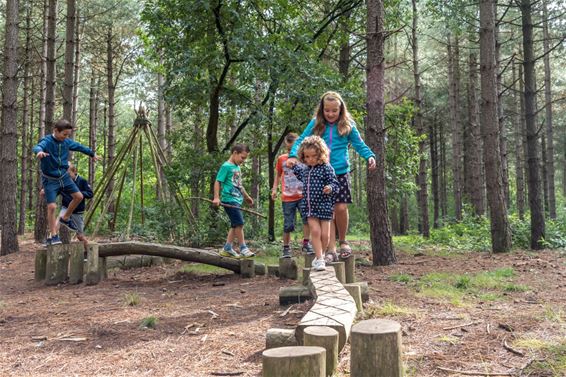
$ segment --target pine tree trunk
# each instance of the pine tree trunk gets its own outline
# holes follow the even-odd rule
[[[480,127],[478,119],[479,109],[477,97],[477,56],[474,50],[470,49],[469,57],[468,61],[469,71],[467,95],[468,95],[468,122],[465,135],[465,156],[464,160],[467,164],[465,185],[476,216],[483,216],[485,213],[484,189],[485,185],[483,180],[482,167],[482,148]]]
[[[399,216],[399,234],[401,235],[405,235],[408,233],[410,224],[409,223],[409,218],[408,201],[407,197],[404,193],[400,201]]]
[[[373,260],[373,265],[388,265],[397,262],[392,242],[387,205],[385,178],[385,162],[384,158],[385,144],[384,121],[384,46],[385,32],[384,27],[385,17],[384,6],[382,0],[367,0],[367,132],[366,136],[368,147],[377,152],[377,169],[367,173],[367,197]]]
[[[116,88],[114,76],[114,69],[113,38],[114,38],[112,26],[111,25],[107,31],[106,42],[106,66],[108,99],[107,116],[108,123],[107,134],[107,157],[106,161],[108,169],[111,166],[115,158],[116,142],[115,119],[115,92]],[[110,180],[106,194],[110,202],[111,202],[108,208],[108,214],[113,218],[116,210],[114,201],[112,197],[112,193],[114,189],[115,181],[114,177]],[[115,223],[110,220],[109,227],[111,231],[115,231]]]
[[[440,122],[439,133],[439,140],[440,148],[439,146],[440,158],[440,200],[441,216],[444,221],[448,216],[448,205],[447,182],[447,164],[446,147],[446,143],[444,131],[444,122]]]
[[[544,161],[547,171],[546,177],[548,184],[548,203],[549,215],[551,219],[556,219],[555,174],[554,151],[554,135],[553,124],[552,101],[551,75],[549,46],[548,13],[547,0],[543,1],[543,30],[544,62],[545,102],[545,118],[547,142],[546,149],[546,158]]]
[[[165,151],[167,147],[166,144],[166,126],[165,107],[164,90],[165,80],[162,74],[157,75],[158,86],[157,90],[158,96],[158,100],[157,129],[157,133],[159,144],[162,150]],[[163,169],[158,167],[157,169],[162,186],[165,191],[165,175]],[[156,185],[157,197],[163,199],[167,196],[165,192],[162,192],[159,190],[160,185],[158,184]]]
[[[439,191],[439,168],[438,147],[436,131],[436,122],[437,124],[436,117],[434,121],[430,126],[429,131],[430,154],[431,168],[431,185],[433,200],[433,225],[434,229],[439,228],[440,204]]]
[[[3,97],[1,125],[0,154],[0,176],[2,177],[0,195],[0,223],[2,227],[1,232],[0,255],[5,255],[19,251],[17,232],[17,210],[16,205],[17,193],[17,99],[18,79],[17,75],[18,67],[18,47],[19,43],[18,34],[19,0],[6,0],[6,12],[4,46],[3,76],[2,85]]]
[[[417,200],[419,212],[419,217],[422,235],[427,239],[430,235],[430,231],[428,207],[428,198],[426,152],[426,138],[419,142],[419,151],[420,159],[417,180],[418,191],[417,192]],[[414,123],[417,135],[421,136],[425,134],[425,129],[423,123],[421,105],[422,107],[421,88],[420,75],[418,61],[418,50],[417,27],[418,18],[417,5],[417,0],[412,0],[413,17],[412,24],[412,39],[413,61],[413,67],[415,94],[415,110]]]
[[[513,63],[512,67],[513,85],[513,98],[515,105],[515,115],[514,119],[515,129],[515,153],[516,157],[515,164],[516,186],[516,203],[518,215],[521,220],[524,218],[525,212],[525,196],[524,173],[524,162],[523,158],[524,154],[523,145],[523,137],[521,117],[521,103],[522,91],[518,91],[516,82],[521,79],[517,77],[516,68],[516,63]]]
[[[91,73],[89,96],[89,148],[96,152],[97,144],[97,124],[98,116],[97,118],[98,108],[98,87],[97,76],[93,67]],[[95,178],[95,165],[93,160],[89,158],[88,175],[88,181],[92,188],[94,184]],[[91,64],[92,67],[92,61]]]
[[[26,20],[25,31],[26,35],[25,40],[23,78],[24,76],[22,113],[21,151],[20,174],[20,185],[18,233],[20,235],[25,234],[26,222],[26,208],[28,172],[28,151],[30,148],[28,145],[28,134],[30,114],[30,101],[31,97],[30,88],[30,84],[32,80],[30,73],[30,68],[32,56],[31,53],[31,31],[32,4],[28,3],[26,6]]]
[[[536,121],[536,85],[535,62],[533,47],[533,30],[531,0],[521,0],[520,6],[522,19],[523,45],[524,63],[524,82],[525,90],[524,95],[526,120],[527,142],[528,180],[529,206],[531,214],[531,248],[536,250],[544,248],[541,241],[544,239],[545,227],[544,210],[542,205],[540,176],[539,169],[538,131]]]
[[[545,132],[540,132],[541,144],[541,151],[540,168],[542,181],[543,193],[543,206],[545,214],[548,214],[549,206],[549,186],[547,178],[547,171],[545,162],[547,159],[547,154],[546,145],[547,145]]]
[[[480,122],[484,148],[483,152],[487,187],[487,195],[490,213],[492,250],[496,252],[504,252],[511,249],[511,231],[507,216],[507,211],[502,182],[502,172],[499,145],[499,134],[497,102],[496,66],[495,55],[495,23],[494,0],[480,0],[480,61],[481,83],[481,105]]]
[[[456,221],[462,220],[462,131],[460,115],[459,84],[460,75],[459,74],[459,42],[457,37],[452,41],[450,34],[448,37],[448,54],[449,58],[448,67],[449,95],[449,105],[450,119],[452,134],[452,160],[453,182],[454,208]]]
[[[79,97],[78,95],[80,79],[80,70],[81,66],[80,62],[81,52],[81,27],[80,12],[78,7],[76,11],[75,44],[74,71],[73,77],[74,79],[73,92],[72,103],[72,107],[71,124],[76,125],[77,123],[77,117],[78,101]]]
[[[70,122],[72,118],[72,104],[74,81],[74,73],[75,35],[76,4],[75,0],[67,0],[66,29],[65,59],[64,72],[64,85],[62,101],[63,101],[63,117]]]

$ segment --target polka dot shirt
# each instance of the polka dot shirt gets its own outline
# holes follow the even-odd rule
[[[301,214],[306,217],[313,217],[322,220],[331,220],[333,215],[335,195],[339,190],[339,184],[333,168],[328,164],[321,164],[311,167],[300,164],[293,166],[293,170],[298,179],[302,181],[304,186],[303,198],[300,204]],[[331,194],[325,194],[323,190],[325,186],[330,186],[332,190]]]

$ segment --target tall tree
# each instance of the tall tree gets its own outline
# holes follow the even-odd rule
[[[6,0],[6,14],[4,44],[3,76],[2,85],[3,92],[2,103],[0,154],[0,175],[2,179],[0,194],[0,221],[2,225],[0,249],[0,255],[5,255],[19,251],[17,232],[17,211],[16,207],[17,189],[17,101],[18,79],[17,75],[18,65],[18,51],[19,41],[18,34],[19,0]]]
[[[456,35],[454,38],[449,34],[448,39],[448,65],[449,107],[450,119],[452,134],[452,153],[453,188],[455,219],[459,222],[462,218],[462,130],[460,110],[460,76],[459,53],[459,39]]]
[[[544,210],[541,195],[540,163],[538,133],[536,121],[536,82],[535,63],[533,39],[532,5],[530,0],[520,0],[520,5],[522,25],[523,45],[524,90],[525,112],[527,140],[528,184],[529,207],[531,214],[531,238],[530,245],[532,249],[537,250],[543,247],[542,242],[544,238],[545,228]]]
[[[74,73],[75,67],[74,63],[75,51],[75,40],[76,0],[67,0],[66,29],[65,57],[64,72],[64,85],[62,103],[63,101],[63,117],[69,121],[72,121],[73,98],[74,78]]]
[[[515,125],[515,165],[516,187],[516,204],[518,215],[521,220],[524,218],[525,210],[525,196],[524,173],[524,157],[525,153],[523,149],[523,125],[521,113],[521,106],[523,93],[517,87],[517,81],[522,80],[517,74],[517,65],[514,61],[512,66],[513,88],[513,97],[515,105],[514,123]]]
[[[480,0],[480,63],[481,85],[480,121],[483,144],[483,151],[487,190],[487,196],[490,213],[492,251],[497,252],[504,252],[511,249],[511,231],[507,215],[507,211],[502,182],[502,176],[499,146],[499,132],[497,106],[496,63],[495,58],[495,23],[494,0]]]
[[[421,83],[419,67],[419,55],[417,33],[418,14],[417,5],[417,0],[412,0],[412,8],[413,12],[412,23],[412,36],[411,40],[413,55],[413,68],[415,99],[414,97],[415,109],[414,123],[417,135],[421,136],[419,143],[419,152],[420,156],[419,171],[417,177],[417,184],[418,188],[417,195],[417,200],[419,212],[419,216],[420,230],[423,236],[427,238],[430,236],[427,177],[427,159],[425,154],[427,140],[422,136],[426,134],[425,128],[423,123],[422,112]]]
[[[387,205],[385,183],[385,161],[384,96],[384,46],[385,36],[384,19],[385,15],[383,0],[367,0],[367,7],[367,133],[366,137],[368,146],[374,151],[378,151],[376,159],[377,169],[367,174],[367,197],[373,260],[373,265],[387,265],[397,262],[393,247]]]
[[[548,27],[548,0],[543,0],[543,37],[544,59],[545,108],[546,141],[546,160],[542,162],[545,164],[547,170],[548,194],[548,206],[550,218],[555,219],[556,215],[555,177],[554,148],[554,134],[553,125],[552,102],[551,74],[550,61],[550,50],[549,41],[550,39]]]

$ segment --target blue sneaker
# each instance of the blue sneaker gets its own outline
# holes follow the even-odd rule
[[[59,219],[59,221],[60,223],[65,226],[69,229],[76,232],[78,231],[78,228],[71,218],[67,219],[69,220],[64,220],[61,216]]]
[[[310,255],[314,254],[314,251],[312,246],[310,242],[306,243],[303,243],[302,250],[305,253]]]
[[[52,239],[53,238],[49,237],[47,238],[46,239],[46,240],[42,242],[42,245],[45,246],[51,245]]]
[[[59,236],[57,235],[53,235],[55,236],[52,236],[50,245],[55,245],[62,244],[62,241],[61,241]]]

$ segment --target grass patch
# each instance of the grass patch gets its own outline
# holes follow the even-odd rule
[[[197,263],[192,263],[183,265],[180,271],[183,273],[197,275],[209,275],[213,274],[218,275],[228,274],[232,272],[231,271],[218,267],[210,265]]]
[[[550,344],[543,342],[542,343],[546,344],[544,347],[538,348],[539,352],[544,356],[533,363],[523,371],[528,375],[549,375],[544,373],[552,372],[552,376],[558,377],[566,375],[566,340],[564,340],[560,343],[556,344]]]
[[[395,282],[404,283],[408,283],[412,281],[413,281],[413,277],[410,275],[402,273],[398,273],[400,274],[393,274],[388,277],[388,279]]]
[[[454,345],[458,344],[460,341],[460,339],[456,337],[447,335],[445,335],[437,338],[436,339],[438,342],[445,343],[449,344]]]
[[[546,305],[544,309],[544,318],[552,322],[559,323],[563,323],[566,316],[563,309],[561,308],[556,309],[551,306],[547,305]]]
[[[366,319],[381,317],[405,317],[410,316],[416,314],[416,310],[410,308],[399,306],[391,302],[386,302],[380,306],[376,305],[368,306],[364,311]]]
[[[124,301],[125,305],[130,306],[135,306],[139,304],[141,300],[140,296],[136,293],[126,293],[124,296]]]
[[[156,317],[154,316],[148,316],[150,317],[143,318],[140,324],[140,328],[143,329],[155,329],[158,321]]]
[[[503,289],[506,292],[525,292],[531,289],[528,286],[520,284],[509,283],[504,286]]]

